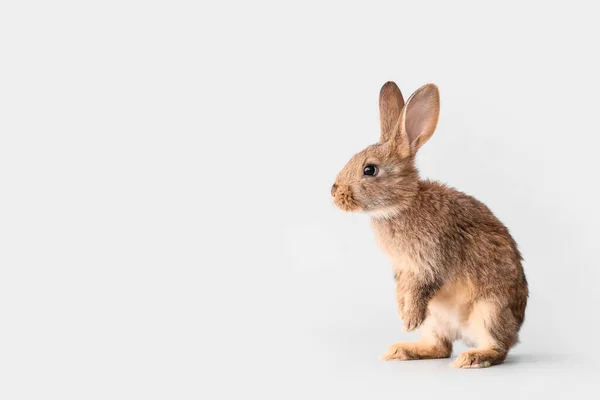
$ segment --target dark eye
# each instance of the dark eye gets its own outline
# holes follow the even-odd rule
[[[371,165],[366,165],[363,170],[363,174],[367,176],[376,176],[379,170],[377,166],[373,165],[369,164]]]

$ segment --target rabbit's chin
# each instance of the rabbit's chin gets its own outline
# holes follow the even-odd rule
[[[334,199],[334,204],[341,210],[347,212],[358,212],[363,211],[361,207],[359,205],[354,199],[350,198],[340,197],[336,197],[335,201]]]
[[[345,205],[343,206],[338,205],[337,207],[341,210],[345,212],[362,212],[363,210],[359,207],[353,207]]]

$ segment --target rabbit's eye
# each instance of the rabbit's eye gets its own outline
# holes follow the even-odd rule
[[[377,166],[373,165],[366,165],[363,170],[363,174],[367,176],[376,176],[379,170]]]

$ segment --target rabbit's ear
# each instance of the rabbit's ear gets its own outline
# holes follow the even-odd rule
[[[384,143],[388,141],[393,133],[399,120],[402,109],[404,106],[404,100],[401,92],[397,85],[393,81],[389,81],[383,85],[380,91],[379,101],[380,119],[381,131],[380,142]]]
[[[399,143],[401,153],[414,155],[421,146],[430,139],[434,132],[438,122],[440,106],[439,91],[437,86],[433,84],[426,84],[420,88],[410,97],[401,113],[399,122],[396,133]],[[410,145],[406,148],[406,142]]]

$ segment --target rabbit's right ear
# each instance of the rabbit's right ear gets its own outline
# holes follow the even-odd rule
[[[379,101],[380,119],[381,131],[380,142],[382,143],[387,142],[395,131],[398,122],[405,103],[401,92],[397,85],[393,81],[389,81],[383,85],[380,91]]]
[[[397,141],[396,145],[399,151],[402,156],[415,155],[418,149],[431,138],[437,125],[440,109],[440,99],[438,87],[431,83],[423,86],[416,91],[407,101],[405,106],[401,112],[396,133],[392,140]]]

